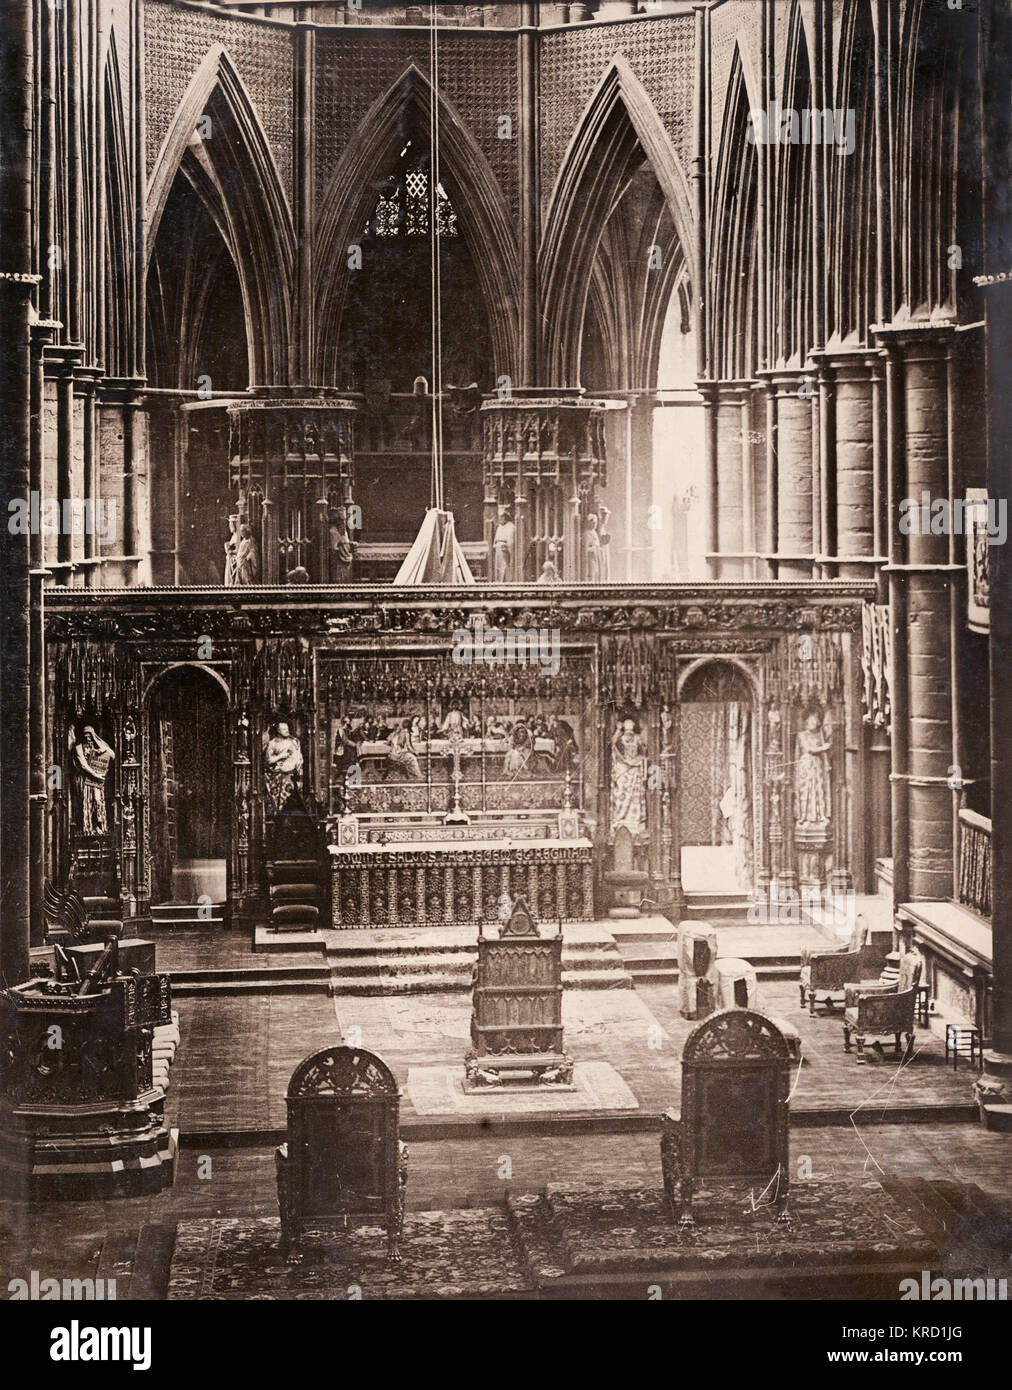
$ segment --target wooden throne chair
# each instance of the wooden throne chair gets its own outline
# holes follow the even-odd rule
[[[336,1045],[309,1055],[292,1074],[287,1093],[287,1141],[276,1150],[277,1187],[281,1227],[280,1253],[292,1264],[301,1259],[304,1233],[308,1227],[346,1228],[350,1216],[382,1215],[386,1224],[388,1261],[399,1261],[407,1174],[407,1147],[399,1138],[399,1091],[392,1073],[382,1060],[366,1050]]]
[[[661,1158],[664,1188],[673,1218],[686,1228],[695,1225],[692,1210],[694,1193],[701,1181],[761,1183],[761,1190],[772,1195],[779,1221],[786,1221],[789,1190],[789,1097],[792,1056],[790,1044],[773,1021],[757,1011],[735,1008],[711,1015],[688,1035],[682,1057],[681,1114],[669,1110],[662,1119]]]

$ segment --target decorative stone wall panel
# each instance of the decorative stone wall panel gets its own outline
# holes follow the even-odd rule
[[[596,87],[617,55],[624,55],[648,93],[688,174],[692,150],[692,116],[694,80],[694,17],[691,13],[654,20],[546,33],[542,39],[541,78],[542,144],[541,177],[542,198],[547,206],[562,163],[564,152]]]
[[[317,142],[317,193],[322,196],[344,150],[374,102],[392,86],[412,63],[426,76],[429,72],[428,39],[424,32],[358,33],[339,31],[318,31],[316,98]],[[440,88],[485,154],[513,213],[518,209],[518,141],[498,139],[499,115],[512,115],[516,135],[518,100],[515,38],[508,36],[480,37],[440,34]]]
[[[292,202],[293,54],[291,33],[232,15],[183,9],[154,0],[148,0],[145,9],[145,38],[147,168],[149,175],[189,83],[210,48],[221,43],[250,94],[278,167],[283,190]]]

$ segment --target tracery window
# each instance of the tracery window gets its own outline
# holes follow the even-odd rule
[[[385,181],[372,217],[365,229],[365,233],[384,238],[402,235],[425,238],[429,234],[430,206],[429,172],[426,166],[427,157],[422,156],[409,165],[405,159],[402,172]],[[441,183],[436,190],[436,230],[439,237],[456,237],[458,233],[457,215]]]

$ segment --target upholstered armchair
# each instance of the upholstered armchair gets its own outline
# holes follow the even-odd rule
[[[900,1055],[900,1035],[905,1035],[904,1061],[909,1058],[913,1049],[917,990],[923,967],[923,960],[916,948],[910,947],[901,958],[898,981],[893,986],[867,982],[847,985],[845,990],[844,1049],[849,1053],[852,1035],[856,1043],[858,1064],[864,1063],[864,1045],[869,1035],[879,1037],[893,1035],[896,1055]]]
[[[843,993],[848,983],[877,975],[884,966],[886,954],[884,947],[869,945],[867,941],[869,930],[866,918],[860,913],[856,919],[849,947],[840,950],[826,951],[803,949],[801,954],[800,1001],[803,1008],[807,996],[810,1015],[814,1015],[817,993],[824,994],[823,1003],[831,1004],[830,995]]]

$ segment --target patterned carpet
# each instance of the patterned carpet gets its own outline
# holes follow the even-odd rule
[[[569,1274],[678,1273],[697,1270],[713,1274],[732,1271],[867,1265],[900,1263],[929,1268],[937,1247],[875,1180],[825,1183],[806,1181],[793,1184],[789,1201],[790,1227],[776,1223],[774,1208],[744,1186],[710,1186],[698,1192],[692,1208],[696,1226],[687,1232],[672,1221],[662,1191],[655,1189],[600,1190],[563,1186],[549,1186],[543,1195],[508,1195],[507,1203],[531,1276],[542,1286]]]
[[[335,1235],[307,1232],[303,1263],[289,1266],[278,1253],[279,1221],[267,1218],[184,1221],[178,1227],[168,1289],[169,1300],[343,1300],[484,1298],[529,1288],[508,1233],[506,1213],[493,1209],[407,1213],[399,1264],[387,1265],[385,1231],[377,1224],[361,1224]]]
[[[359,1224],[335,1235],[309,1232],[302,1264],[289,1265],[278,1254],[279,1223],[270,1217],[193,1220],[179,1223],[168,1288],[169,1300],[472,1299],[507,1296],[534,1297],[573,1278],[624,1279],[691,1275],[703,1279],[774,1272],[801,1274],[838,1270],[844,1273],[932,1269],[937,1247],[876,1181],[799,1182],[791,1192],[791,1226],[776,1225],[771,1206],[754,1204],[746,1187],[710,1187],[696,1196],[694,1230],[686,1233],[671,1220],[660,1189],[550,1186],[541,1194],[506,1194],[506,1207],[407,1213],[400,1264],[386,1264],[384,1231],[377,1224]]]

